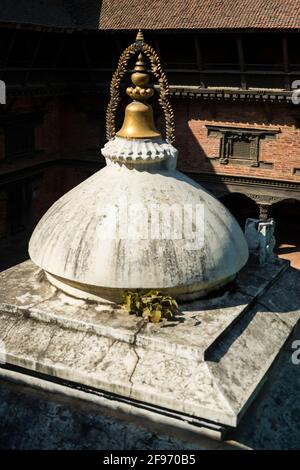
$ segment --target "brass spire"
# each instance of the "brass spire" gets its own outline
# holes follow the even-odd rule
[[[131,76],[132,83],[136,87],[128,87],[126,91],[127,93],[133,100],[142,101],[146,100],[152,96],[153,96],[154,92],[153,88],[147,87],[149,80],[149,76],[146,69],[143,55],[140,53],[137,60],[135,65],[134,72]]]
[[[144,42],[144,37],[141,29],[139,29],[136,37],[136,42],[139,41]]]
[[[147,103],[145,103],[146,100],[153,96],[154,92],[153,88],[148,86],[149,78],[144,60],[143,54],[139,53],[131,79],[134,87],[128,87],[126,91],[128,95],[132,98],[133,102],[126,107],[124,120],[122,128],[116,133],[117,136],[127,138],[159,138],[161,135],[156,128],[154,123],[152,107]],[[137,40],[143,40],[143,36],[140,30],[137,36]]]
[[[107,108],[106,119],[106,130],[107,139],[110,140],[116,135],[127,138],[157,138],[162,136],[154,126],[152,107],[145,101],[153,95],[153,88],[148,85],[149,78],[145,64],[144,59],[146,55],[152,73],[159,85],[159,96],[158,100],[163,110],[166,127],[166,141],[171,144],[174,142],[175,137],[174,114],[169,99],[170,92],[167,79],[162,69],[158,55],[152,47],[145,43],[142,31],[139,29],[134,43],[128,46],[121,55],[116,70],[113,75],[110,88],[110,100]],[[121,100],[120,91],[120,85],[123,78],[128,69],[128,61],[138,53],[138,58],[131,78],[134,86],[128,87],[127,93],[134,100],[126,107],[124,122],[122,128],[116,133],[115,125],[117,108]]]

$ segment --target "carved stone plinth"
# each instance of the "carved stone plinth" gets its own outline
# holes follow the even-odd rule
[[[180,313],[173,322],[164,321],[156,325],[147,323],[142,319],[130,315],[118,305],[103,305],[69,297],[50,285],[45,279],[42,273],[32,262],[28,261],[0,274],[0,318],[1,328],[0,339],[5,348],[5,373],[16,368],[27,376],[39,376],[45,381],[64,383],[71,389],[87,390],[91,393],[99,393],[120,405],[125,402],[133,409],[146,409],[162,416],[169,415],[186,422],[193,427],[223,437],[225,431],[237,427],[250,404],[267,378],[270,369],[300,317],[300,304],[299,289],[294,288],[299,282],[299,273],[290,269],[287,263],[280,261],[262,266],[250,264],[238,274],[234,288],[219,294],[214,298],[181,304]],[[288,290],[289,296],[283,295]]]

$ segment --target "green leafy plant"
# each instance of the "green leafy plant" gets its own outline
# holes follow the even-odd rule
[[[123,306],[127,309],[130,314],[135,314],[136,316],[140,316],[153,323],[157,323],[164,318],[171,320],[178,311],[178,305],[175,299],[156,290],[151,290],[147,292],[131,291],[125,291],[123,302]]]

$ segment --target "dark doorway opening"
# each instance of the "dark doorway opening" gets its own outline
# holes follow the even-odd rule
[[[220,200],[227,208],[237,220],[243,231],[245,227],[245,223],[247,218],[258,218],[259,214],[259,210],[257,204],[250,198],[240,193],[231,193],[220,198]]]

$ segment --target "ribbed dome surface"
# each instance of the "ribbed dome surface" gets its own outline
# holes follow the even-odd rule
[[[30,241],[29,252],[33,261],[47,272],[59,278],[59,282],[68,284],[79,283],[79,290],[93,292],[96,296],[111,298],[106,289],[119,293],[124,289],[149,288],[166,289],[179,298],[188,295],[201,296],[227,282],[236,274],[247,261],[248,251],[244,236],[237,222],[222,204],[200,186],[179,172],[165,168],[142,171],[112,162],[62,197],[51,207],[38,224]],[[202,207],[202,226],[199,231],[204,235],[204,240],[193,240],[162,234],[169,226],[162,223],[160,233],[153,233],[157,227],[153,220],[142,208],[150,208],[157,214],[161,208],[174,207],[181,208],[185,216],[185,223],[192,222],[187,207]],[[182,232],[182,221],[179,217],[171,218],[172,234]],[[133,225],[130,217],[125,224],[123,219],[128,207],[137,210]],[[136,236],[136,228],[139,232]]]

